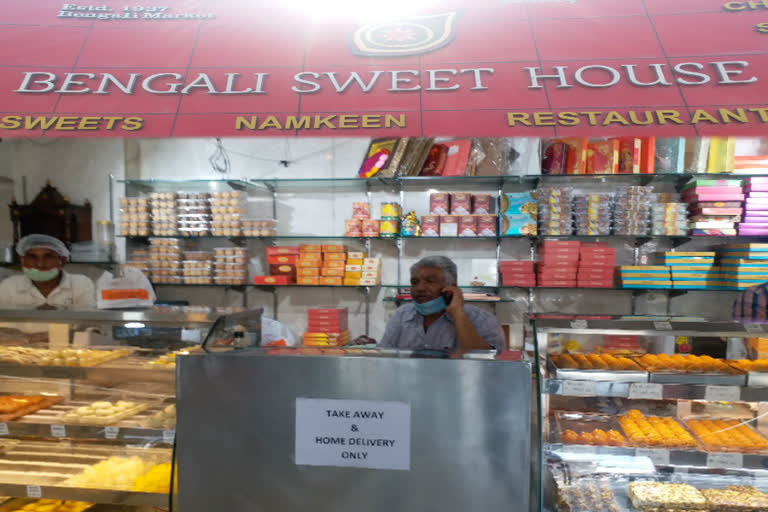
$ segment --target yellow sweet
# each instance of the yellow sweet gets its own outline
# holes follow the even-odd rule
[[[136,478],[133,490],[138,492],[168,493],[170,488],[171,463],[163,463],[155,466],[146,473]]]
[[[76,501],[67,501],[48,499],[41,499],[25,505],[19,509],[12,511],[13,512],[81,512],[89,508],[94,505],[93,503]]]

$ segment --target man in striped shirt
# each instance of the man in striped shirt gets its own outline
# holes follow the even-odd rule
[[[768,321],[768,282],[748,288],[741,292],[734,304],[733,309],[733,318],[737,321]]]

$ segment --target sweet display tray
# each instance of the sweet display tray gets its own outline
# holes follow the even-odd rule
[[[648,382],[648,372],[640,367],[636,370],[616,370],[559,368],[551,358],[549,362],[555,377],[559,379],[600,381],[617,382]]]

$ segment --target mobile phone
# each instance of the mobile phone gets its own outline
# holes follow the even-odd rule
[[[447,306],[448,305],[451,303],[453,297],[453,293],[449,291],[445,291],[447,292],[443,292],[442,295]]]

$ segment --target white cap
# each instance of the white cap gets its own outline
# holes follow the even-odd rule
[[[31,234],[20,239],[16,247],[16,251],[18,255],[23,257],[28,250],[35,248],[40,248],[52,250],[61,256],[66,258],[69,257],[69,251],[63,242],[52,236],[41,234]]]

